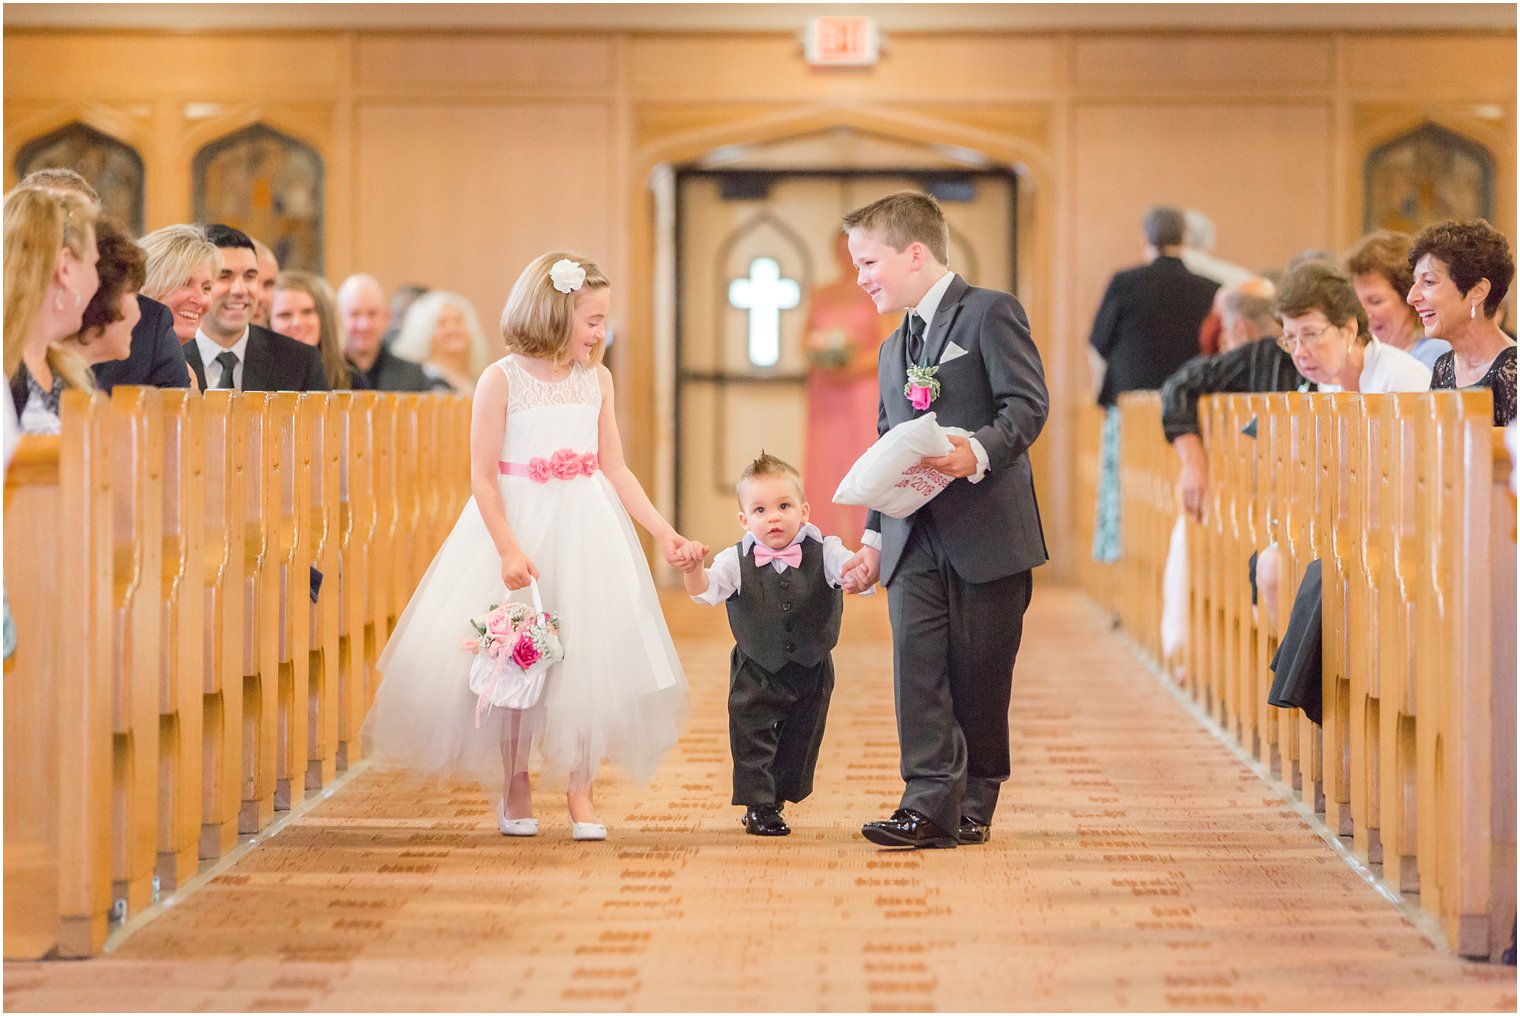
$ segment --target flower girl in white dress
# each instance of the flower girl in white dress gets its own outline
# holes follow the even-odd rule
[[[604,758],[638,781],[647,781],[678,737],[689,708],[686,683],[630,515],[650,532],[671,564],[705,557],[707,547],[683,539],[659,513],[625,463],[614,412],[612,376],[601,363],[610,301],[609,281],[594,263],[568,252],[551,252],[531,262],[514,285],[501,321],[509,355],[485,370],[475,390],[471,430],[472,498],[421,581],[377,662],[383,678],[364,728],[370,746],[383,758],[428,773],[505,780],[497,826],[505,836],[535,835],[529,768],[565,783],[574,839],[604,839],[607,833],[593,810],[592,783]],[[477,699],[467,686],[472,657],[460,643],[473,634],[468,621],[503,599],[503,585],[525,603],[530,579],[536,579],[546,607],[558,613],[566,658],[549,669],[541,699],[528,709],[493,709],[477,729]]]

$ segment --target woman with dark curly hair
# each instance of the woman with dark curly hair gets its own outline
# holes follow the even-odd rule
[[[1507,240],[1484,219],[1447,221],[1426,228],[1416,236],[1408,258],[1415,276],[1406,300],[1418,313],[1426,335],[1450,341],[1453,350],[1436,360],[1431,389],[1488,388],[1493,392],[1495,426],[1505,426],[1516,417],[1516,345],[1498,326],[1498,313],[1515,274],[1514,258]]]

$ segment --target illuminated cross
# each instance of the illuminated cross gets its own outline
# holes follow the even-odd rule
[[[774,259],[762,257],[751,261],[749,277],[731,280],[728,299],[733,307],[749,311],[749,356],[753,364],[760,366],[773,366],[778,362],[780,350],[780,310],[796,308],[801,300],[798,281],[782,278],[779,263]]]

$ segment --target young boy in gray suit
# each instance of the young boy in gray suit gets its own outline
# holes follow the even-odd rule
[[[903,190],[847,214],[843,223],[860,284],[882,313],[906,313],[901,327],[880,347],[878,432],[933,410],[942,425],[970,431],[970,438],[951,435],[952,452],[923,462],[955,479],[933,500],[903,520],[870,513],[862,550],[846,566],[846,591],[868,588],[880,579],[888,590],[894,649],[894,678],[904,792],[898,810],[888,819],[865,824],[861,832],[871,842],[886,846],[943,847],[987,842],[1000,786],[1010,775],[1008,716],[1013,668],[1031,589],[1031,569],[1047,560],[1027,452],[1043,427],[1049,407],[1042,366],[1023,308],[1010,293],[974,287],[948,269],[948,226],[938,203],[927,194]]]

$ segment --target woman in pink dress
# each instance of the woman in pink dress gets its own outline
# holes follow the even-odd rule
[[[895,319],[879,315],[871,299],[855,284],[855,271],[844,234],[840,234],[835,251],[840,274],[838,280],[816,290],[811,297],[805,329],[811,365],[808,386],[807,446],[804,462],[804,479],[813,522],[824,532],[838,534],[848,541],[856,541],[864,528],[866,508],[832,504],[832,496],[851,465],[877,438],[875,423],[878,405],[877,355],[880,342],[899,324]]]

